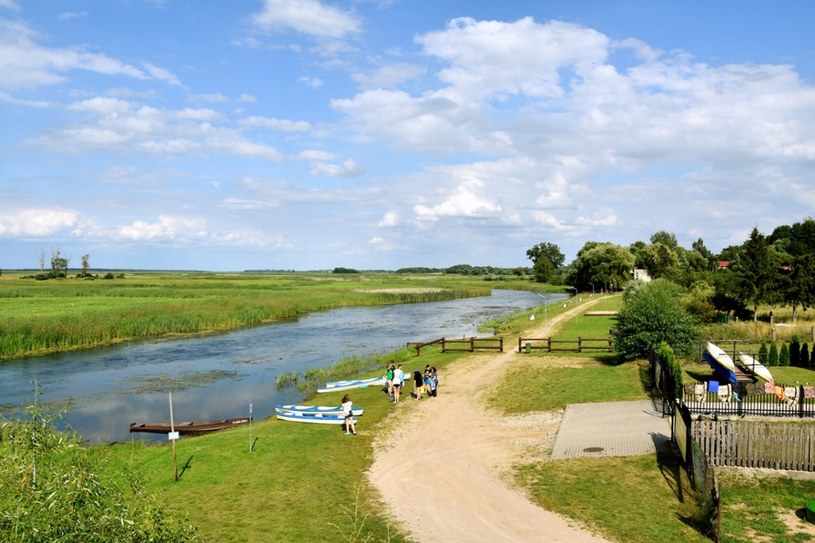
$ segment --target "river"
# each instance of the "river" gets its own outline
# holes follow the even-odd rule
[[[274,382],[280,373],[328,366],[346,357],[375,355],[400,349],[408,342],[420,342],[442,337],[449,338],[479,336],[477,326],[494,318],[565,299],[567,295],[549,294],[545,296],[523,291],[494,290],[490,296],[438,302],[371,307],[341,308],[307,315],[295,321],[246,328],[222,334],[173,340],[132,342],[124,345],[0,362],[0,405],[9,410],[33,402],[36,382],[39,402],[64,407],[63,421],[92,443],[123,441],[132,438],[153,439],[157,436],[129,433],[129,422],[157,422],[169,420],[167,390],[172,388],[174,420],[204,420],[245,416],[252,401],[254,417],[261,419],[273,415],[275,404],[300,402],[304,395],[295,388],[277,389]]]

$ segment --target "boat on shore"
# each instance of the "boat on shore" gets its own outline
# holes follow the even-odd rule
[[[247,424],[252,420],[251,417],[242,417],[238,418],[224,419],[204,421],[180,422],[173,424],[172,429],[182,435],[190,435],[207,433],[231,428],[245,424]],[[171,423],[138,423],[134,422],[130,424],[130,432],[159,433],[171,433]]]
[[[369,386],[373,386],[384,385],[386,381],[385,376],[366,379],[345,380],[327,383],[325,386],[317,389],[317,393],[323,393],[350,390],[360,388],[365,388]]]
[[[317,413],[342,415],[342,406],[320,406],[298,405],[279,405],[275,407],[275,413]],[[352,415],[357,416],[362,415],[364,410],[360,407],[352,407]]]
[[[286,412],[283,413],[279,412],[275,415],[277,419],[285,421],[318,424],[328,424],[339,425],[344,424],[345,418],[342,413],[336,414]],[[357,419],[353,417],[353,421],[356,423]]]
[[[735,364],[729,355],[723,350],[711,342],[706,342],[706,350],[704,354],[704,358],[715,372],[721,377],[733,384],[738,384],[736,373],[736,368]]]
[[[757,377],[770,383],[774,383],[774,380],[769,370],[761,363],[753,358],[752,356],[739,352],[738,356],[744,368]]]

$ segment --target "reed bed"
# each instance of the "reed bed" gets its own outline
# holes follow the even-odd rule
[[[441,301],[489,294],[491,288],[479,279],[442,275],[409,277],[387,274],[338,279],[327,274],[203,274],[143,274],[110,281],[84,281],[76,279],[38,281],[5,275],[0,278],[0,313],[7,317],[0,321],[0,360],[114,344],[126,341],[167,336],[216,332],[273,322],[291,320],[312,312],[352,306],[366,306]]]

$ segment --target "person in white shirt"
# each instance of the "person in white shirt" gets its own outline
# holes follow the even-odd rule
[[[396,369],[394,373],[393,386],[393,391],[394,403],[398,403],[400,397],[400,393],[402,386],[404,383],[404,372],[402,368],[402,364],[399,364]]]
[[[351,434],[356,435],[355,426],[355,422],[353,418],[352,406],[353,406],[350,396],[347,393],[342,399],[342,410],[344,417],[345,429],[346,427],[345,435],[349,435]]]

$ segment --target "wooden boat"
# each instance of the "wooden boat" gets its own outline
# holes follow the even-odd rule
[[[279,405],[275,407],[276,413],[314,413],[335,414],[342,415],[342,406],[320,406],[298,405]],[[364,410],[360,407],[352,407],[352,415],[357,416],[362,415]]]
[[[278,412],[276,415],[277,419],[286,421],[319,424],[329,424],[340,425],[345,423],[345,417],[341,414],[308,413],[290,412]],[[357,422],[357,418],[353,418],[354,422]]]
[[[734,362],[726,352],[711,342],[706,342],[706,350],[704,354],[704,358],[713,369],[717,373],[723,378],[733,384],[738,384],[737,378],[735,373],[736,369]]]
[[[182,435],[199,434],[212,432],[234,427],[249,423],[251,417],[236,418],[204,421],[182,422],[178,422],[173,425],[174,430]],[[171,423],[138,423],[134,422],[130,424],[130,432],[161,433],[171,433]]]
[[[358,388],[364,388],[371,386],[384,385],[386,381],[385,376],[375,378],[352,380],[346,380],[327,383],[324,387],[316,389],[318,393],[323,393],[350,390]]]
[[[750,356],[740,352],[739,351],[738,356],[744,368],[757,377],[771,383],[775,382],[769,370],[761,363]]]

